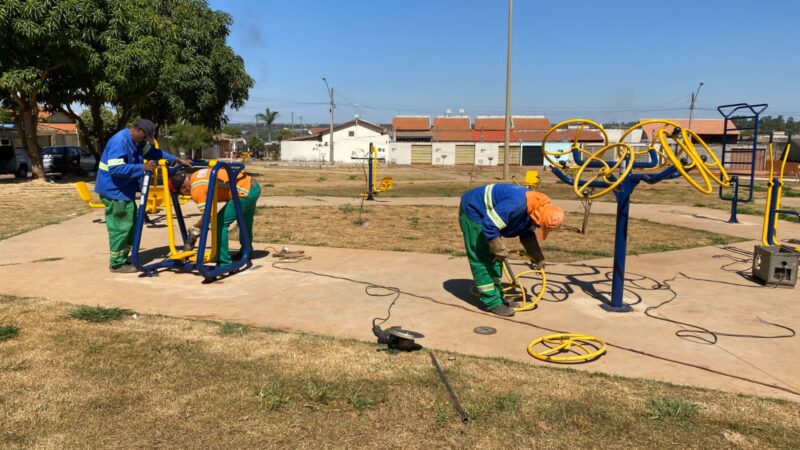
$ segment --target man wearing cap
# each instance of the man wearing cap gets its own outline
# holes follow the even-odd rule
[[[532,191],[522,186],[502,184],[477,187],[468,191],[462,196],[459,217],[460,226],[464,237],[466,251],[473,277],[480,295],[481,300],[487,310],[501,316],[509,317],[514,315],[514,310],[503,302],[501,285],[502,269],[501,263],[509,254],[500,237],[518,237],[527,253],[540,268],[544,268],[544,258],[537,242],[544,240],[549,232],[560,227],[564,219],[564,211],[551,203],[549,197],[539,192]]]
[[[223,265],[229,265],[233,262],[229,251],[228,228],[238,218],[232,201],[232,196],[228,173],[220,168],[217,173],[216,189],[218,202],[228,202],[217,212],[217,228],[216,233],[218,245],[218,264]],[[171,192],[183,195],[190,195],[197,205],[201,212],[205,209],[208,198],[208,185],[212,168],[203,168],[193,173],[189,176],[182,172],[177,172],[170,176],[169,184]],[[243,215],[244,225],[252,251],[253,235],[253,223],[257,201],[261,193],[260,184],[242,170],[236,176],[235,185]],[[202,224],[199,220],[189,231],[194,240],[199,236]],[[241,233],[240,235],[241,255],[244,251]]]
[[[157,166],[157,160],[164,159],[172,161],[176,158],[151,146],[147,153],[143,154],[146,144],[152,144],[155,126],[151,120],[141,119],[132,127],[123,129],[109,139],[102,154],[97,173],[95,190],[105,206],[105,217],[109,238],[110,256],[109,267],[111,272],[120,273],[131,273],[137,270],[126,260],[132,245],[136,218],[135,198],[145,172],[154,170]],[[181,162],[188,165],[189,161],[181,160]],[[142,160],[147,159],[147,164]]]

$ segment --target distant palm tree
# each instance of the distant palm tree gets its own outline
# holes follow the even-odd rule
[[[267,124],[268,138],[268,142],[271,142],[271,127],[273,123],[279,114],[277,111],[271,111],[268,107],[264,113],[258,113],[256,116],[257,119],[261,119]]]

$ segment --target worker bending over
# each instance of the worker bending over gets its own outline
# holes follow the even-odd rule
[[[514,316],[513,308],[503,303],[501,282],[502,274],[502,261],[509,255],[501,237],[518,237],[529,256],[540,268],[544,268],[544,257],[541,252],[538,242],[544,240],[549,232],[560,227],[565,219],[563,210],[550,202],[550,198],[539,192],[532,191],[522,186],[503,184],[489,185],[468,190],[461,198],[459,221],[464,238],[466,251],[474,281],[486,310],[505,317]]]
[[[217,173],[217,202],[228,202],[218,211],[217,220],[218,264],[223,265],[229,265],[233,262],[229,252],[228,233],[228,228],[237,218],[235,208],[232,201],[232,197],[227,170],[220,169]],[[208,195],[208,185],[212,168],[205,168],[194,172],[189,177],[183,172],[177,172],[170,176],[170,189],[173,193],[178,192],[182,195],[190,195],[202,212],[205,208]],[[252,251],[253,233],[253,222],[257,201],[261,193],[260,184],[250,176],[241,171],[237,174],[236,183],[236,188],[240,201],[244,225]],[[193,238],[199,237],[202,218],[192,228],[189,232]],[[244,254],[245,250],[242,237],[240,234],[240,254]]]

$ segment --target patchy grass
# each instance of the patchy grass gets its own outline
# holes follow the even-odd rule
[[[367,223],[359,223],[359,207],[350,205],[314,208],[314,215],[309,214],[308,208],[280,208],[258,207],[254,231],[256,241],[273,243],[430,253],[465,257],[462,235],[458,226],[458,209],[454,207],[428,206],[371,206],[365,209],[361,219]],[[584,215],[577,213],[568,213],[563,228],[549,236],[542,247],[550,261],[569,262],[613,255],[615,217],[611,215],[592,215],[586,236],[578,233]],[[630,219],[628,249],[630,254],[641,254],[739,242],[744,239],[707,232],[672,226],[666,227],[661,224],[639,219]],[[505,240],[510,249],[523,249],[516,238]],[[285,223],[292,223],[293,227],[286,227]]]
[[[0,324],[0,341],[12,339],[18,336],[20,330],[19,326],[11,324],[7,325]]]
[[[107,308],[98,306],[94,307],[84,306],[82,305],[70,312],[69,317],[93,323],[101,323],[120,320],[126,316],[132,314],[132,311],[126,309],[116,308]]]
[[[689,401],[673,398],[654,398],[649,400],[646,405],[646,411],[649,418],[654,420],[675,419],[685,420],[693,417],[698,414],[698,406],[694,403]]]
[[[90,208],[80,200],[76,191],[72,184],[52,184],[41,181],[28,181],[15,183],[0,183],[0,240],[8,238],[34,229],[53,224],[90,212]]]
[[[226,322],[221,325],[219,331],[219,335],[243,335],[247,333],[249,329],[246,325],[235,323],[230,323]]]
[[[245,340],[219,335],[220,323],[146,315],[135,321],[118,321],[96,328],[63,318],[72,308],[64,304],[0,296],[0,317],[12,317],[26,331],[16,339],[0,342],[0,403],[3,409],[0,438],[5,448],[69,448],[91,446],[101,448],[211,447],[230,448],[352,448],[357,447],[416,448],[719,448],[795,448],[800,439],[800,410],[795,403],[544,366],[460,355],[454,360],[439,358],[453,388],[471,417],[470,425],[461,424],[426,352],[392,354],[376,351],[375,344],[252,328]]]

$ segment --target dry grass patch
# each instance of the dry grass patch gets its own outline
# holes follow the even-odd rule
[[[70,184],[51,184],[40,181],[30,181],[18,183],[0,183],[0,240],[44,226],[54,224],[73,217],[90,212],[90,208],[80,200],[74,187]]]
[[[440,353],[438,357],[472,421],[462,426],[426,353],[392,354],[377,350],[374,344],[253,328],[246,334],[220,335],[220,323],[146,315],[102,324],[91,324],[66,318],[72,306],[43,301],[0,296],[0,316],[12,317],[26,331],[16,339],[0,342],[0,411],[0,440],[5,448],[107,448],[211,448],[441,448],[663,448],[720,448],[741,445],[754,448],[793,448],[800,439],[800,409],[793,403],[564,369],[457,355],[453,361]]]
[[[463,238],[458,225],[458,208],[438,206],[365,206],[362,211],[357,204],[335,207],[304,208],[294,207],[259,207],[254,227],[255,241],[260,242],[350,248],[446,254],[456,256],[464,256]],[[580,235],[578,231],[582,222],[582,214],[568,213],[563,228],[549,236],[543,247],[548,259],[555,262],[571,262],[613,255],[615,217],[611,215],[591,215],[588,234]],[[630,219],[628,254],[641,254],[714,245],[723,245],[743,240],[734,237],[680,227],[664,225],[640,219]],[[523,249],[517,239],[508,239],[507,243],[510,249]]]

